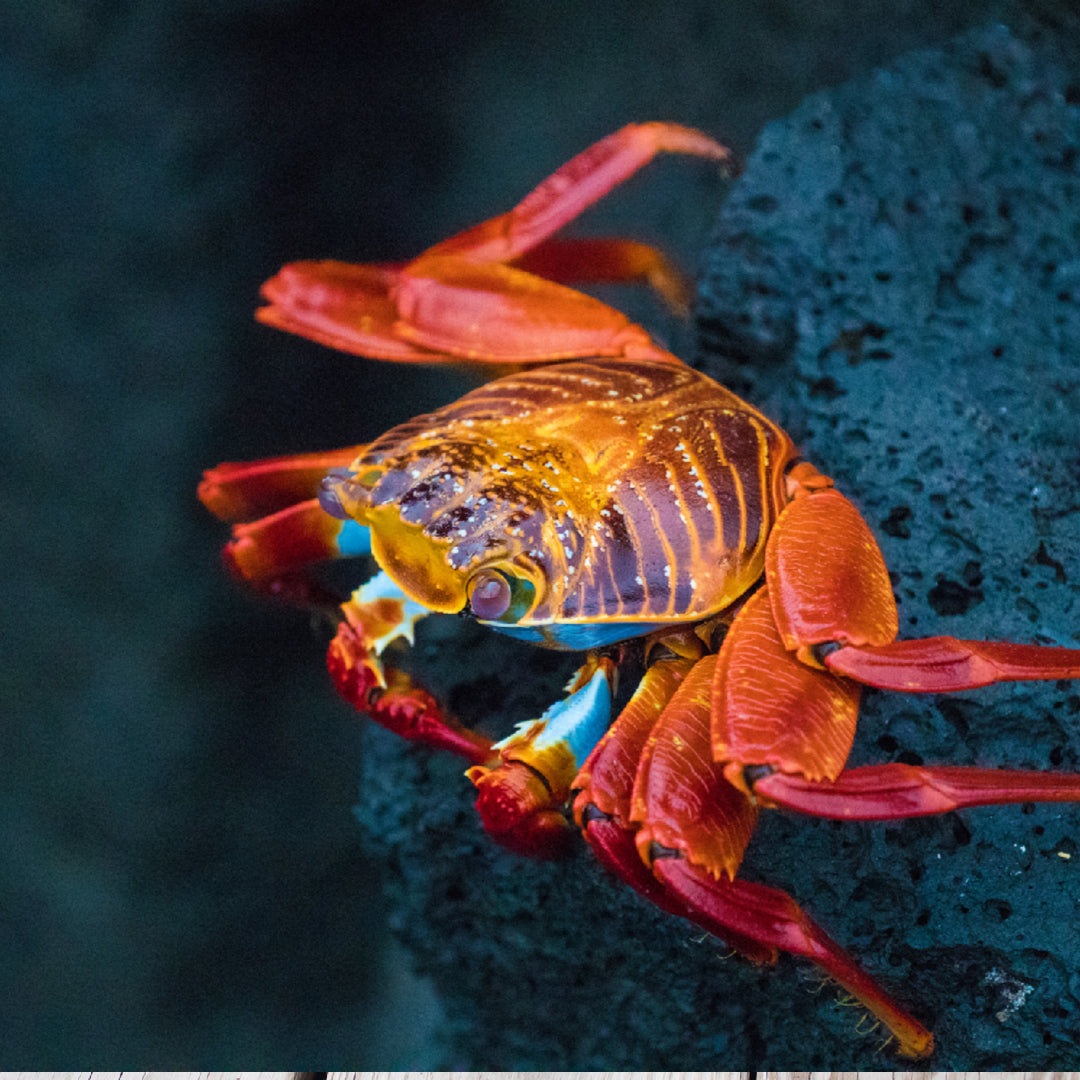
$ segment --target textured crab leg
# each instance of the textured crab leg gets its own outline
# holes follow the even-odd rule
[[[647,740],[661,713],[696,662],[695,658],[673,657],[657,661],[649,666],[622,712],[586,758],[572,786],[577,792],[574,805],[575,820],[582,829],[599,815],[614,819],[624,830],[631,826],[631,793],[639,762]]]
[[[969,689],[1003,681],[1080,678],[1080,650],[939,637],[900,642],[895,640],[898,624],[891,587],[880,551],[868,527],[848,500],[828,486],[829,482],[805,464],[792,473],[796,496],[779,518],[767,545],[766,571],[775,619],[785,647],[807,663],[879,688],[918,692],[937,692]]]
[[[587,149],[554,173],[508,213],[489,220],[431,248],[404,270],[397,285],[398,333],[417,345],[469,359],[511,363],[529,363],[588,356],[664,357],[645,332],[614,309],[572,289],[504,264],[525,254],[664,150],[724,159],[728,150],[698,131],[671,124],[628,125]],[[633,250],[609,243],[607,257],[625,281],[633,265]],[[578,256],[598,258],[599,249],[578,246]],[[562,277],[569,276],[570,268],[563,262]]]
[[[430,248],[425,254],[465,257],[474,262],[507,262],[519,257],[578,216],[588,207],[634,174],[662,152],[687,154],[722,161],[730,157],[729,150],[702,132],[676,124],[654,122],[627,125],[595,143],[577,155],[542,182],[513,209],[470,228]]]
[[[539,720],[520,723],[514,733],[491,748],[500,755],[497,766],[475,766],[466,773],[478,789],[477,808],[487,832],[500,844],[520,854],[548,857],[562,853],[572,832],[563,810],[570,797],[571,786],[579,766],[609,727],[616,671],[612,660],[592,654],[572,680],[568,697],[552,705]]]
[[[872,647],[845,646],[824,654],[826,668],[865,684],[886,689],[914,692],[943,692],[969,689],[1001,682],[1080,678],[1080,649],[965,640],[948,637],[935,637]]]
[[[569,358],[602,356],[675,360],[653,343],[647,332],[614,308],[576,290],[501,263],[476,263],[453,256],[425,256],[403,271],[395,294],[400,319],[394,326],[395,335],[428,349],[464,360],[507,364],[552,362]]]
[[[802,664],[785,646],[776,629],[769,586],[756,592],[738,613],[721,647],[712,690],[712,756],[723,767],[727,781],[750,793],[742,772],[748,767],[766,766],[781,772],[801,775],[817,780],[834,778],[842,772],[854,737],[860,693],[860,684]]]
[[[248,462],[228,462],[206,471],[198,490],[199,499],[217,516],[242,523],[234,525],[232,539],[223,550],[223,560],[234,575],[254,588],[302,606],[336,606],[340,599],[310,577],[309,568],[319,562],[371,553],[369,530],[352,520],[342,520],[327,513],[315,497],[328,473],[344,468],[366,448],[363,444],[330,451],[290,455]]]
[[[761,589],[747,603],[734,620],[720,652],[713,687],[712,752],[729,781],[765,802],[833,818],[896,818],[940,812],[957,807],[999,802],[1080,800],[1080,778],[989,770],[943,769],[876,766],[842,772],[855,729],[859,683],[807,667],[786,649],[773,620],[769,592]],[[821,963],[897,1033],[903,1046],[909,1039],[840,972],[821,959]],[[657,862],[654,867],[661,875],[669,869],[685,878],[690,871]],[[797,936],[802,933],[796,920],[788,929]],[[815,958],[816,946],[802,954]],[[735,916],[714,911],[717,918]],[[778,947],[790,947],[777,938]]]
[[[757,810],[747,794],[728,782],[723,771],[723,759],[714,763],[710,743],[710,722],[713,705],[713,687],[720,659],[715,653],[700,660],[688,674],[660,716],[643,749],[631,796],[631,820],[639,825],[635,840],[641,859],[651,864],[658,850],[684,856],[712,876],[734,878],[757,820]],[[734,624],[728,634],[736,632]]]
[[[652,246],[634,241],[610,238],[565,238],[551,237],[513,261],[513,265],[534,275],[563,284],[590,282],[597,283],[627,283],[642,280],[655,290],[674,311],[684,317],[689,315],[693,284],[662,252]]]
[[[407,326],[399,324],[397,302],[391,298],[390,286],[396,286],[405,264],[356,265],[334,260],[310,260],[288,264],[262,286],[261,293],[268,304],[255,312],[258,321],[354,355],[400,362],[437,363],[455,359],[461,345],[455,345],[453,351],[440,351],[406,339]],[[552,282],[647,282],[678,314],[688,314],[692,286],[679,269],[656,248],[636,242],[618,239],[573,239],[549,238],[513,261],[518,270]],[[505,287],[499,279],[487,283],[488,289]]]
[[[442,710],[430,693],[415,685],[407,673],[383,666],[379,658],[386,645],[401,636],[412,642],[415,623],[430,612],[404,595],[383,571],[359,589],[340,607],[344,618],[328,648],[328,668],[339,693],[358,710],[403,738],[457,754],[478,765],[492,758],[491,740],[465,727]]]
[[[548,362],[587,355],[620,356],[636,347],[642,355],[653,355],[647,334],[615,309],[580,292],[521,269],[496,263],[480,264],[455,256],[423,256],[394,274],[393,293],[380,292],[367,273],[380,268],[327,261],[296,262],[283,267],[260,291],[269,304],[256,310],[257,320],[354,355],[399,362],[436,363],[459,361],[508,364]],[[655,270],[656,288],[676,307],[681,301],[675,275]]]
[[[796,776],[776,773],[757,779],[752,787],[760,799],[817,816],[853,820],[888,820],[936,814],[961,808],[1027,802],[1080,802],[1080,775],[1024,770],[1006,770],[956,766],[928,767],[893,763],[847,769],[833,782],[815,782]]]
[[[438,362],[449,358],[408,342],[396,334],[397,307],[389,292],[400,275],[400,265],[356,265],[333,260],[296,262],[286,265],[259,290],[267,305],[255,311],[256,318],[264,324],[296,334],[332,348],[363,357],[403,362]]]
[[[369,530],[353,521],[342,521],[327,514],[315,498],[250,523],[233,525],[232,538],[222,551],[223,560],[233,575],[256,590],[305,606],[312,604],[323,606],[329,601],[333,607],[341,600],[312,579],[308,572],[312,565],[328,560],[368,554],[370,550]]]
[[[879,547],[864,520],[847,498],[830,487],[818,488],[804,485],[781,514],[766,546],[766,575],[776,624],[785,648],[807,664],[820,669],[813,646],[828,642],[857,645],[886,645],[895,639],[898,628],[898,616],[887,571]],[[818,476],[802,482],[806,485],[826,479]]]
[[[226,462],[204,472],[197,494],[201,502],[218,517],[227,521],[245,521],[264,516],[315,497],[323,479],[331,470],[345,467],[367,448],[362,444],[329,451],[295,454],[247,462]]]
[[[638,765],[657,720],[696,661],[691,658],[671,658],[651,664],[621,714],[589,756],[572,786],[578,791],[574,804],[575,820],[602,865],[658,907],[680,917],[693,918],[693,912],[659,881],[640,855],[634,839],[636,828],[631,821],[631,796]],[[763,948],[757,942],[726,931],[727,943],[757,962],[773,962],[776,957],[776,948]],[[709,932],[720,933],[714,926]]]
[[[711,761],[710,718],[714,678],[723,672],[722,659],[711,655],[697,664],[674,695],[648,739],[634,786],[632,816],[642,824],[635,839],[639,853],[691,920],[758,960],[773,959],[778,948],[813,961],[844,987],[891,1030],[905,1056],[925,1056],[932,1048],[932,1035],[901,1008],[781,890],[733,879],[757,814],[746,794],[726,782],[722,764]],[[738,633],[737,619],[728,636]]]
[[[533,252],[539,270],[547,263],[559,278],[628,280],[642,275],[676,304],[682,293],[666,261],[651,248],[622,241],[569,242],[544,248],[546,238],[661,152],[683,153],[724,160],[728,150],[698,131],[670,124],[631,124],[597,143],[559,169],[513,209],[436,245],[408,264],[353,266],[335,261],[291,263],[262,287],[268,305],[256,313],[261,321],[351,353],[388,360],[436,362],[451,358],[492,363],[534,363],[578,356],[663,355],[642,331],[613,308],[526,270],[503,265]]]
[[[658,879],[687,907],[691,920],[720,937],[754,941],[763,949],[779,949],[809,959],[824,970],[886,1026],[898,1042],[899,1052],[906,1057],[923,1058],[933,1052],[933,1038],[930,1032],[902,1008],[783,891],[754,883],[714,879],[684,858],[656,858],[652,868]]]

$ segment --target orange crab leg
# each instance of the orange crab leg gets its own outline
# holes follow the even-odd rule
[[[776,624],[784,646],[803,662],[878,688],[915,692],[945,692],[974,688],[998,682],[1080,678],[1080,650],[939,637],[895,642],[899,622],[883,557],[869,529],[852,504],[811,467],[803,462],[788,475],[794,498],[779,518],[766,547],[766,572]]]
[[[925,767],[894,763],[859,767],[847,770],[833,782],[813,782],[801,777],[775,773],[755,780],[754,794],[770,802],[817,816],[853,820],[888,820],[936,814],[969,807],[1027,802],[1080,802],[1080,775],[1020,770],[985,769],[970,767]]]
[[[860,693],[860,684],[805,665],[786,649],[774,622],[771,584],[755,593],[737,614],[720,650],[712,691],[712,753],[730,783],[750,793],[742,771],[749,766],[763,766],[820,780],[838,777],[849,755],[856,727]]]
[[[893,641],[898,631],[898,617],[888,573],[878,545],[865,521],[848,499],[831,487],[810,486],[827,479],[816,475],[811,479],[801,478],[803,486],[779,517],[766,546],[766,573],[776,625],[785,648],[813,667],[820,668],[811,647],[826,642],[860,645],[884,645]]]
[[[1080,649],[965,640],[948,637],[936,637],[897,642],[875,647],[843,647],[824,654],[826,668],[865,684],[885,689],[913,692],[942,692],[964,690],[1002,682],[1080,678]]]
[[[320,562],[366,553],[366,532],[354,522],[340,520],[327,514],[316,499],[311,499],[250,523],[233,525],[233,539],[223,549],[223,558],[234,575],[261,591],[273,591],[273,581]]]
[[[234,519],[265,512],[266,516],[233,525],[232,538],[223,551],[223,558],[231,573],[254,588],[304,606],[334,604],[339,600],[308,576],[309,567],[320,562],[370,553],[367,528],[327,513],[317,498],[313,498],[329,471],[345,467],[365,447],[357,446],[328,452],[285,456],[248,463],[226,463],[207,471],[198,491],[201,501],[221,517]]]
[[[639,763],[647,741],[661,713],[696,662],[694,658],[673,657],[657,661],[649,666],[622,712],[585,760],[572,786],[577,793],[574,805],[575,820],[583,828],[588,808],[614,820],[624,829],[631,825],[631,795]]]
[[[660,716],[644,747],[632,792],[631,819],[639,825],[635,840],[643,861],[652,863],[657,848],[681,854],[713,876],[734,878],[757,821],[757,809],[746,792],[731,784],[725,777],[722,758],[714,762],[710,753],[710,724],[714,680],[719,658],[715,653],[700,660],[683,681]]]
[[[354,354],[397,361],[438,362],[453,359],[506,364],[547,362],[581,356],[666,355],[617,310],[557,283],[562,280],[630,280],[643,276],[676,305],[685,299],[677,274],[655,249],[619,240],[548,242],[550,235],[661,152],[687,153],[723,161],[729,151],[702,133],[673,124],[631,124],[588,148],[542,183],[514,209],[435,245],[410,263],[357,266],[332,261],[292,263],[262,287],[268,305],[256,313],[261,321]],[[538,275],[549,269],[555,281]]]
[[[648,668],[626,707],[586,761],[573,785],[578,792],[574,805],[575,820],[602,865],[650,901],[671,914],[697,921],[694,912],[658,879],[640,855],[631,818],[632,795],[639,762],[660,715],[695,664],[694,658],[676,658],[657,661]],[[776,950],[740,935],[732,929],[698,923],[759,964],[776,961]]]
[[[1006,681],[1080,677],[1080,650],[939,638],[897,642],[895,606],[881,556],[873,537],[853,506],[805,465],[796,478],[803,483],[771,534],[766,555],[767,588],[751,598],[736,618],[722,647],[714,686],[713,751],[730,781],[767,802],[833,818],[888,819],[943,812],[960,807],[1030,801],[1080,801],[1080,776],[1018,771],[881,765],[842,771],[853,736],[861,683],[894,690],[931,692],[960,690]]]

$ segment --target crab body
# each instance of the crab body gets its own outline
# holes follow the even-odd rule
[[[896,819],[991,803],[1080,800],[1080,775],[894,764],[847,768],[863,684],[912,692],[961,690],[1001,681],[1080,678],[1080,650],[937,638],[897,642],[897,610],[881,552],[857,509],[797,453],[786,432],[729,391],[668,353],[618,311],[567,286],[570,280],[647,281],[677,307],[687,298],[680,277],[656,249],[622,240],[560,240],[552,233],[663,150],[723,160],[727,151],[705,135],[673,125],[645,124],[627,126],[567,163],[512,210],[437,245],[406,264],[357,266],[328,262],[291,264],[266,284],[262,321],[363,356],[402,362],[461,362],[511,370],[445,407],[396,427],[367,446],[222,466],[208,472],[199,494],[215,513],[238,521],[225,560],[239,577],[263,590],[303,604],[339,609],[341,621],[327,654],[331,675],[345,699],[391,731],[466,758],[483,825],[496,840],[520,854],[555,855],[580,831],[605,866],[664,910],[689,919],[759,964],[786,950],[815,962],[877,1018],[907,1057],[929,1055],[933,1038],[781,890],[742,879],[739,869],[760,811],[777,808],[842,819]],[[587,653],[562,700],[497,743],[457,722],[407,674],[385,664],[382,652],[430,612],[469,614],[485,625],[540,645]],[[340,605],[308,571],[317,561],[371,553],[382,571]],[[614,716],[615,681],[630,657],[644,669],[637,687]]]
[[[375,441],[326,487],[349,518],[372,527],[374,556],[408,596],[432,611],[456,613],[466,607],[468,582],[480,568],[501,571],[520,585],[527,602],[490,625],[541,644],[579,650],[719,613],[744,594],[762,573],[765,540],[786,499],[784,471],[795,450],[784,432],[734,395],[694,369],[661,360],[614,363],[597,360],[564,363],[492,381],[449,406],[399,426]]]

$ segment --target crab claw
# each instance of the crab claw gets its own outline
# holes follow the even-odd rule
[[[404,738],[457,754],[476,764],[491,760],[491,741],[445,714],[431,694],[414,684],[407,672],[384,667],[379,657],[386,646],[400,636],[412,640],[413,626],[427,611],[399,592],[384,572],[359,589],[341,607],[344,618],[328,648],[327,664],[333,681],[340,694],[359,711],[369,714],[373,720]]]
[[[564,813],[552,807],[552,793],[545,780],[538,772],[521,762],[507,762],[494,770],[476,766],[467,771],[477,789],[476,807],[485,829],[498,844],[520,855],[544,858],[555,858],[566,852],[574,832]]]
[[[565,811],[570,799],[571,786],[582,762],[609,726],[616,667],[609,658],[591,655],[572,680],[568,697],[552,705],[540,719],[520,724],[514,732],[492,748],[502,759],[496,766],[474,766],[465,773],[478,789],[477,808],[487,832],[503,846],[519,854],[551,858],[563,854],[574,831]]]

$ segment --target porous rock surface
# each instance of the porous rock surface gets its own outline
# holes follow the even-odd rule
[[[787,425],[802,450],[858,504],[882,544],[900,606],[901,634],[1080,643],[1080,83],[1053,45],[994,27],[967,35],[946,48],[911,54],[867,79],[810,98],[786,120],[769,126],[726,202],[705,264],[699,306],[703,367]],[[775,969],[755,969],[605,877],[584,848],[563,864],[533,863],[503,853],[482,835],[459,763],[412,747],[373,727],[366,730],[359,814],[374,852],[391,864],[393,923],[444,1003],[439,1067],[478,1069],[883,1069],[895,1063],[855,1008],[841,1008],[807,965],[784,958]],[[1080,809],[1027,805],[884,824],[845,824],[765,814],[743,868],[746,877],[786,888],[937,1034],[934,1069],[1064,1069],[1080,1059]],[[990,688],[946,697],[866,693],[852,763],[890,760],[1080,770],[1080,689],[1073,683]],[[424,627],[413,660],[462,717],[500,735],[555,697],[573,662],[476,632]]]

